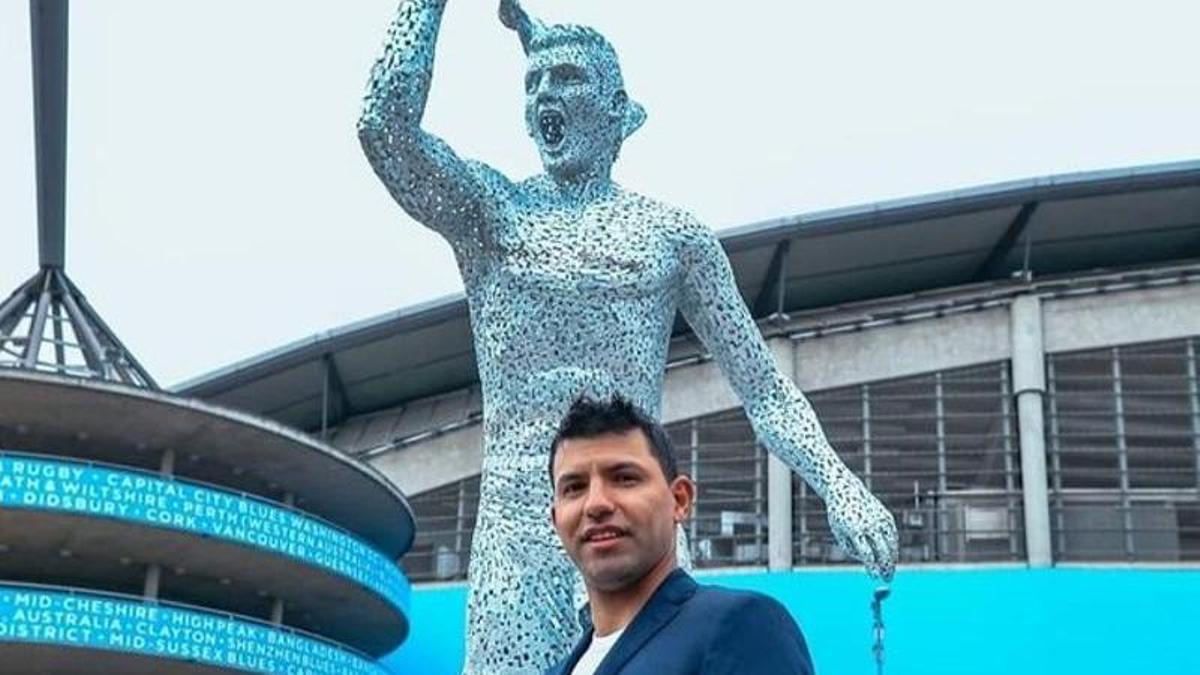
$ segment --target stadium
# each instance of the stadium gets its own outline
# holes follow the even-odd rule
[[[901,568],[887,606],[889,673],[1122,672],[1143,666],[1145,650],[1157,650],[1158,673],[1196,671],[1200,658],[1184,650],[1200,591],[1194,566],[1200,555],[1200,162],[1189,162],[1032,179],[773,220],[721,232],[743,296],[781,366],[811,398],[835,449],[895,513],[901,529]],[[416,542],[401,564],[414,583],[412,636],[392,663],[415,672],[455,672],[461,663],[466,571],[479,492],[481,403],[467,305],[455,296],[339,327],[183,383],[175,393],[262,416],[306,432],[371,465],[408,494],[418,524]],[[681,464],[700,484],[697,513],[688,526],[693,557],[702,577],[770,593],[785,603],[803,625],[821,671],[864,672],[871,667],[871,583],[830,539],[820,500],[755,443],[738,401],[700,343],[678,323],[664,388],[664,412]]]

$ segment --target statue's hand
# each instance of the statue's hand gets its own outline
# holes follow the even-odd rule
[[[898,555],[898,536],[894,518],[884,505],[870,493],[859,479],[848,473],[846,478],[838,484],[830,486],[826,501],[829,525],[836,541],[845,551],[866,565],[868,572],[886,582],[892,580]]]

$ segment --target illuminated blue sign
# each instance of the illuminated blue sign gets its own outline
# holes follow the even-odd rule
[[[395,563],[352,535],[318,519],[244,495],[145,474],[76,462],[40,459],[27,456],[0,454],[0,507],[66,512],[113,518],[215,537],[276,552],[334,571],[381,595],[403,612],[408,603],[409,584]]]
[[[338,645],[295,632],[220,615],[162,605],[147,604],[98,595],[69,593],[0,585],[0,642],[29,642],[134,653],[199,662],[227,668],[274,673],[336,673],[382,675],[388,671],[363,656]]]

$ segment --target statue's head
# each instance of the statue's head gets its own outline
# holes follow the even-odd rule
[[[502,0],[500,12],[504,24],[517,31],[528,58],[525,116],[528,131],[537,145],[545,170],[555,178],[569,180],[606,170],[615,160],[624,139],[634,132],[645,120],[644,110],[626,95],[616,52],[608,41],[592,28],[573,25],[545,25],[525,14],[515,0]]]

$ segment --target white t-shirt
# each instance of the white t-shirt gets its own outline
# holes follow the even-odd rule
[[[593,634],[590,644],[573,669],[570,675],[593,675],[600,664],[623,633],[625,629],[624,627],[606,636],[600,637]]]

